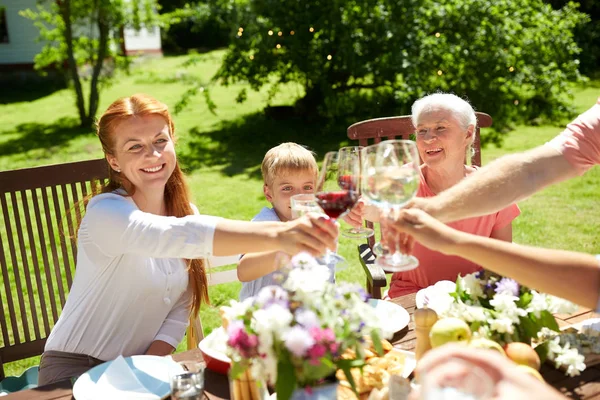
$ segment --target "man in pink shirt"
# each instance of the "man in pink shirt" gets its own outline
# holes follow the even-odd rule
[[[595,165],[600,164],[600,99],[595,105],[569,124],[565,130],[550,142],[523,153],[508,155],[498,159],[472,174],[469,179],[465,179],[434,197],[415,199],[405,212],[401,213],[394,228],[412,235],[420,244],[446,254],[461,256],[497,273],[511,277],[525,285],[559,296],[588,307],[597,307],[600,288],[600,263],[596,257],[579,253],[544,249],[507,243],[474,236],[455,231],[431,217],[447,222],[492,213],[524,198],[547,186],[582,174]],[[404,250],[409,250],[410,244]]]

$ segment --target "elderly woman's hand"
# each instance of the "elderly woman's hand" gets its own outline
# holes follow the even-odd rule
[[[309,213],[297,219],[284,223],[282,229],[277,233],[281,248],[285,252],[292,255],[302,252],[307,252],[314,256],[319,256],[325,253],[326,249],[335,250],[336,246],[336,241],[339,233],[338,228],[334,221],[323,215],[314,213]]]
[[[451,254],[453,247],[457,245],[463,233],[451,228],[427,214],[423,210],[416,209],[405,209],[401,210],[388,221],[382,221],[384,241],[392,240],[395,234],[401,233],[401,238],[398,242],[401,251],[405,253],[410,254],[412,250],[413,241],[409,236],[413,238],[424,246],[443,253]]]
[[[548,385],[522,370],[514,363],[494,350],[475,349],[453,344],[450,344],[428,351],[420,361],[415,372],[417,379],[421,384],[420,389],[412,391],[409,399],[414,400],[420,399],[423,393],[430,389],[439,379],[452,380],[460,384],[460,380],[465,378],[463,371],[447,369],[454,359],[471,368],[477,367],[490,378],[493,387],[491,399],[527,400],[533,397],[548,400],[565,400],[564,396]]]

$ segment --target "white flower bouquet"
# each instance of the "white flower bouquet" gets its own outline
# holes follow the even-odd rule
[[[343,283],[333,284],[328,282],[329,270],[309,256],[302,254],[293,258],[281,286],[271,286],[262,289],[256,297],[240,302],[233,301],[230,306],[221,308],[228,322],[228,353],[232,360],[231,374],[234,378],[249,369],[253,377],[275,386],[279,400],[288,400],[296,388],[309,388],[321,384],[339,369],[343,370],[349,382],[355,388],[350,369],[364,365],[364,347],[365,337],[370,337],[376,348],[381,346],[381,339],[391,337],[393,333],[388,331],[367,302],[367,295],[360,287]],[[356,360],[347,360],[340,356],[348,349],[353,349],[357,355]]]
[[[568,314],[577,310],[577,306],[565,300],[529,289],[508,278],[482,271],[457,278],[455,292],[438,292],[430,297],[427,306],[436,311],[440,318],[453,317],[461,319],[468,323],[475,335],[493,340],[503,345],[512,342],[522,342],[533,345],[542,362],[546,359],[553,360],[557,368],[565,366],[567,375],[575,376],[585,369],[584,356],[568,344],[560,341],[560,329],[553,314],[558,313]]]

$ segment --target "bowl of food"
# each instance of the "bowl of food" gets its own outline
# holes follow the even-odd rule
[[[226,355],[227,341],[227,334],[223,327],[219,327],[215,329],[201,341],[198,346],[206,363],[206,368],[221,374],[227,374],[231,365],[231,359]]]

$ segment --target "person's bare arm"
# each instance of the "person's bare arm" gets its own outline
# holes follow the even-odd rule
[[[434,197],[426,198],[416,198],[411,202],[412,207],[421,209],[443,222],[449,222],[492,213],[529,196],[547,186],[567,179],[577,175],[577,171],[558,151],[547,145],[543,145],[525,152],[507,155],[496,160],[473,173],[452,187]]]
[[[151,344],[145,354],[148,355],[164,356],[172,354],[175,348],[169,344],[163,341],[159,340],[154,340]]]
[[[218,256],[280,250],[293,255],[304,251],[316,256],[324,253],[326,248],[335,249],[338,232],[337,226],[330,220],[325,217],[314,214],[309,214],[295,220],[286,222],[251,222],[222,219],[216,225],[213,242],[213,255]]]
[[[600,290],[600,262],[592,255],[568,251],[546,249],[521,245],[474,235],[458,231],[449,227],[420,210],[410,209],[401,212],[396,222],[391,227],[411,235],[424,246],[447,254],[460,256],[478,264],[489,270],[514,279],[522,284],[540,291],[560,297],[590,308],[596,308]]]
[[[284,257],[280,251],[272,251],[271,252],[251,253],[245,254],[240,260],[237,267],[237,273],[238,279],[242,282],[246,282],[254,280],[264,276],[276,270],[278,265],[281,261],[281,257]]]

